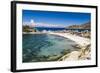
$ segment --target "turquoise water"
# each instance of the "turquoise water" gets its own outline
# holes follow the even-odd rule
[[[83,31],[87,31],[85,30],[90,31],[90,29],[72,29],[60,28],[56,28],[44,27],[34,27],[39,31],[44,31],[42,30],[51,31],[56,31],[67,30],[71,30],[75,31],[75,30],[79,32]],[[34,29],[34,28],[33,27],[33,29]]]
[[[73,41],[72,41],[69,39],[62,37],[54,35],[46,34],[23,34],[23,55],[22,53],[23,58],[23,62],[35,62],[50,61],[55,61],[63,55],[64,51],[72,51],[76,49],[71,45],[73,45],[77,44]]]

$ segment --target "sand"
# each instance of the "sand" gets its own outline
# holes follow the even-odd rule
[[[90,44],[90,39],[78,36],[70,34],[71,33],[55,33],[51,32],[48,34],[58,35],[69,39],[76,42],[78,44],[82,46],[84,46]]]
[[[67,38],[75,42],[79,45],[81,46],[81,50],[77,51],[72,51],[71,53],[67,54],[66,54],[57,61],[63,60],[64,61],[68,61],[75,60],[73,61],[80,60],[84,60],[90,58],[90,51],[84,51],[86,50],[86,46],[90,44],[91,40],[90,42],[90,39],[78,36],[70,34],[71,33],[56,33],[50,32],[50,34],[57,35]],[[86,53],[86,54],[85,55],[85,53]]]

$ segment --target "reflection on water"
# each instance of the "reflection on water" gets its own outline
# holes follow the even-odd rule
[[[63,55],[65,51],[69,52],[73,50],[75,50],[75,48],[71,46],[73,45],[77,44],[76,43],[66,38],[65,38],[58,36],[47,34],[23,34],[23,50],[22,57],[23,55],[23,60],[24,64],[26,62],[39,62],[43,61],[41,62],[48,61],[55,61]]]

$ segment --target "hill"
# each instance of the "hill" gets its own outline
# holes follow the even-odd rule
[[[72,25],[65,28],[69,29],[91,29],[91,23],[89,22],[87,23],[86,23],[79,25]]]

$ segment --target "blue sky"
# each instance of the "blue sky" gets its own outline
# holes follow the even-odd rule
[[[27,24],[33,22],[38,25],[38,24],[42,24],[39,26],[44,25],[46,26],[47,25],[56,25],[67,26],[76,24],[77,25],[83,24],[89,22],[91,19],[91,14],[89,13],[83,13],[69,12],[56,12],[46,11],[42,11],[28,10],[23,10],[22,15],[23,24],[24,26],[26,22]]]

